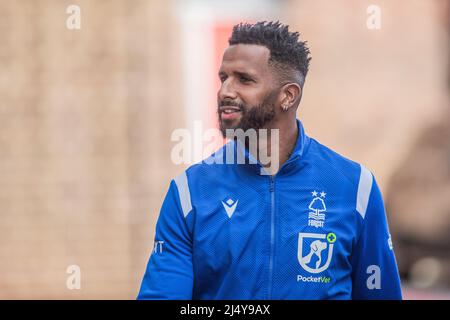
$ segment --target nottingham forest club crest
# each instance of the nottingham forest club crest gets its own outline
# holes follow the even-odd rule
[[[310,203],[308,207],[309,211],[308,216],[308,225],[313,226],[317,228],[324,226],[325,218],[326,218],[325,214],[326,210],[325,198],[326,194],[323,190],[320,194],[316,191],[311,192],[313,198]]]

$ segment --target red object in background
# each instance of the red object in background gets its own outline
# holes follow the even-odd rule
[[[213,75],[215,80],[214,83],[214,92],[217,93],[220,87],[220,81],[218,76],[218,72],[222,61],[222,57],[225,50],[228,46],[228,40],[231,35],[232,28],[236,23],[228,22],[224,23],[222,22],[215,24],[213,32],[214,36],[214,51],[213,49],[214,55]],[[217,116],[215,112],[213,115],[213,119],[209,119],[208,127],[218,127]]]

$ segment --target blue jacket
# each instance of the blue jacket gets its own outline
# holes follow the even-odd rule
[[[301,123],[298,119],[299,135],[293,152],[275,176],[261,175],[259,163],[236,164],[220,164],[230,150],[249,156],[237,143],[231,142],[202,162],[192,166],[171,182],[157,221],[154,245],[137,299],[402,299],[400,282],[381,193],[373,176],[365,167],[341,156],[306,135]]]

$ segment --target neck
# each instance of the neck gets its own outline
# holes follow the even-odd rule
[[[296,118],[283,119],[275,121],[265,128],[268,132],[267,137],[258,136],[258,142],[259,150],[258,155],[267,155],[267,159],[273,159],[269,163],[263,161],[258,157],[264,167],[270,169],[270,174],[276,174],[281,166],[288,160],[293,150],[294,150],[299,132],[297,125]],[[278,129],[278,141],[274,140],[272,129]],[[274,165],[274,160],[279,165]],[[276,160],[271,158],[276,156]],[[275,149],[278,145],[278,150]]]

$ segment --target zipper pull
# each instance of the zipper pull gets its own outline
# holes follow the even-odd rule
[[[273,176],[270,176],[270,186],[269,191],[272,192],[274,191],[274,180]]]

